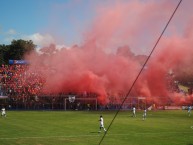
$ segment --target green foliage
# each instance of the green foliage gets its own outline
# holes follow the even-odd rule
[[[26,41],[27,40],[23,40],[19,39],[21,40],[13,40],[10,45],[0,45],[0,65],[3,64],[8,64],[9,59],[15,60],[19,60],[24,59],[25,55],[27,55],[31,52],[35,50],[36,46],[37,45],[34,45],[32,40]]]
[[[107,129],[116,112],[112,111],[108,111],[104,112],[100,111],[35,111],[7,111],[7,118],[0,118],[1,126],[0,136],[0,140],[1,144],[6,145],[65,145],[97,145],[102,138],[105,132],[98,133],[99,127],[99,117],[102,113],[104,120],[104,124]],[[177,111],[151,111],[147,112],[147,118],[144,122],[142,119],[142,112],[137,110],[137,117],[131,117],[132,111],[124,111],[119,113],[117,117],[114,121],[111,127],[108,131],[101,145],[189,145],[193,143],[193,129],[190,127],[193,126],[193,121],[192,116],[188,117],[186,110],[181,110]]]
[[[6,64],[6,58],[5,60],[6,56],[7,52],[6,52],[9,48],[5,45],[0,45],[0,66],[2,64]]]

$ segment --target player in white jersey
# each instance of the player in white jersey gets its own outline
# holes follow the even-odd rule
[[[106,133],[106,130],[104,126],[104,121],[102,115],[100,115],[100,120],[99,118],[100,126],[99,130],[100,128],[99,132],[100,134],[102,127]]]
[[[143,120],[146,120],[147,111],[148,110],[144,109],[143,116]]]
[[[188,115],[190,118],[191,114],[191,109],[192,109],[190,105],[188,108]]]
[[[4,106],[1,110],[1,115],[2,117],[6,117],[6,112]]]
[[[136,108],[134,106],[132,112],[133,110],[133,117],[136,117]]]

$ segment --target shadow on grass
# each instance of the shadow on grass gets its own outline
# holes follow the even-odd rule
[[[94,131],[92,132],[89,133],[97,134],[100,132],[97,131]]]

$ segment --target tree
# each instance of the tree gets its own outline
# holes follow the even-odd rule
[[[23,59],[24,59],[24,56],[28,54],[32,51],[34,51],[36,46],[35,46],[31,40],[27,41],[23,40],[19,39],[21,40],[13,40],[11,43],[10,47],[10,51],[9,54],[10,52],[9,58],[12,59],[18,60]]]
[[[9,49],[8,46],[4,45],[0,45],[0,65],[5,64],[6,64],[6,56],[7,52],[5,52]]]
[[[24,59],[25,55],[27,55],[31,53],[29,52],[35,51],[36,45],[34,45],[32,40],[28,40],[28,41],[20,39],[21,40],[13,40],[10,45],[0,45],[0,50],[1,54],[0,55],[1,59],[0,60],[0,64],[8,64],[9,60],[10,59],[15,60],[19,60]]]

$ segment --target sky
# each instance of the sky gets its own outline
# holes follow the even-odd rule
[[[0,16],[0,44],[10,44],[13,39],[33,39],[39,46],[45,45],[49,41],[53,43],[61,44],[65,44],[70,46],[76,43],[80,43],[82,34],[84,30],[92,19],[94,14],[94,8],[99,1],[79,0],[29,0],[21,0],[17,1],[13,0],[2,0],[0,6],[1,11]]]
[[[41,47],[47,45],[50,43],[54,43],[58,45],[62,45],[71,46],[76,44],[80,44],[83,40],[83,36],[93,22],[96,17],[96,15],[100,9],[101,6],[105,7],[117,2],[117,0],[55,0],[21,0],[17,1],[13,0],[2,0],[0,6],[1,11],[0,16],[0,44],[10,44],[13,39],[31,39],[37,45]],[[137,0],[146,3],[153,1],[142,0]],[[122,0],[118,2],[127,2],[133,0]]]
[[[168,3],[168,6],[172,6],[166,11],[158,7],[162,7],[160,1],[152,0],[91,0],[21,0],[17,1],[13,0],[2,0],[0,3],[0,7],[1,11],[0,16],[0,44],[10,44],[13,39],[18,39],[31,40],[40,47],[47,46],[52,43],[57,45],[63,47],[63,46],[70,47],[76,44],[80,45],[86,40],[85,35],[88,35],[97,24],[98,23],[100,24],[101,18],[107,11],[113,9],[113,5],[123,3],[131,3],[130,5],[136,6],[136,10],[130,7],[127,8],[134,12],[126,11],[124,12],[129,14],[124,16],[125,21],[121,20],[123,24],[119,26],[125,29],[127,24],[129,29],[125,31],[131,31],[133,25],[137,24],[133,31],[139,30],[142,33],[136,32],[139,34],[135,37],[125,39],[125,44],[129,44],[132,48],[145,47],[140,51],[145,53],[145,49],[152,48],[152,43],[155,42],[161,32],[173,10],[179,1],[175,0],[168,2],[164,0],[162,2]],[[150,15],[157,15],[157,18],[161,17],[160,18],[153,27],[157,27],[156,31],[152,32],[149,27],[153,22],[155,18],[153,20],[149,15],[149,19],[143,16],[140,16],[146,8],[155,5],[155,3],[158,3],[157,10],[152,11]],[[187,24],[187,20],[183,19],[182,21],[183,16],[176,16],[177,23],[170,24],[170,30],[167,30],[166,35],[177,33],[183,29],[184,24]],[[181,14],[183,10],[189,3],[193,3],[189,0],[184,1],[179,10]],[[121,38],[120,40],[116,38],[116,40],[111,40],[118,43],[124,39]],[[190,14],[189,10],[192,10],[188,8],[186,13]],[[140,42],[134,44],[137,38]],[[115,6],[115,10],[119,11],[119,8]],[[108,22],[114,21],[112,17]],[[163,14],[160,17],[158,13]],[[128,23],[129,19],[132,21]],[[138,22],[142,24],[140,26]],[[118,33],[123,33],[121,32],[115,32]],[[157,35],[151,34],[156,33]],[[116,44],[111,44],[114,46]],[[145,36],[149,35],[149,37]]]

